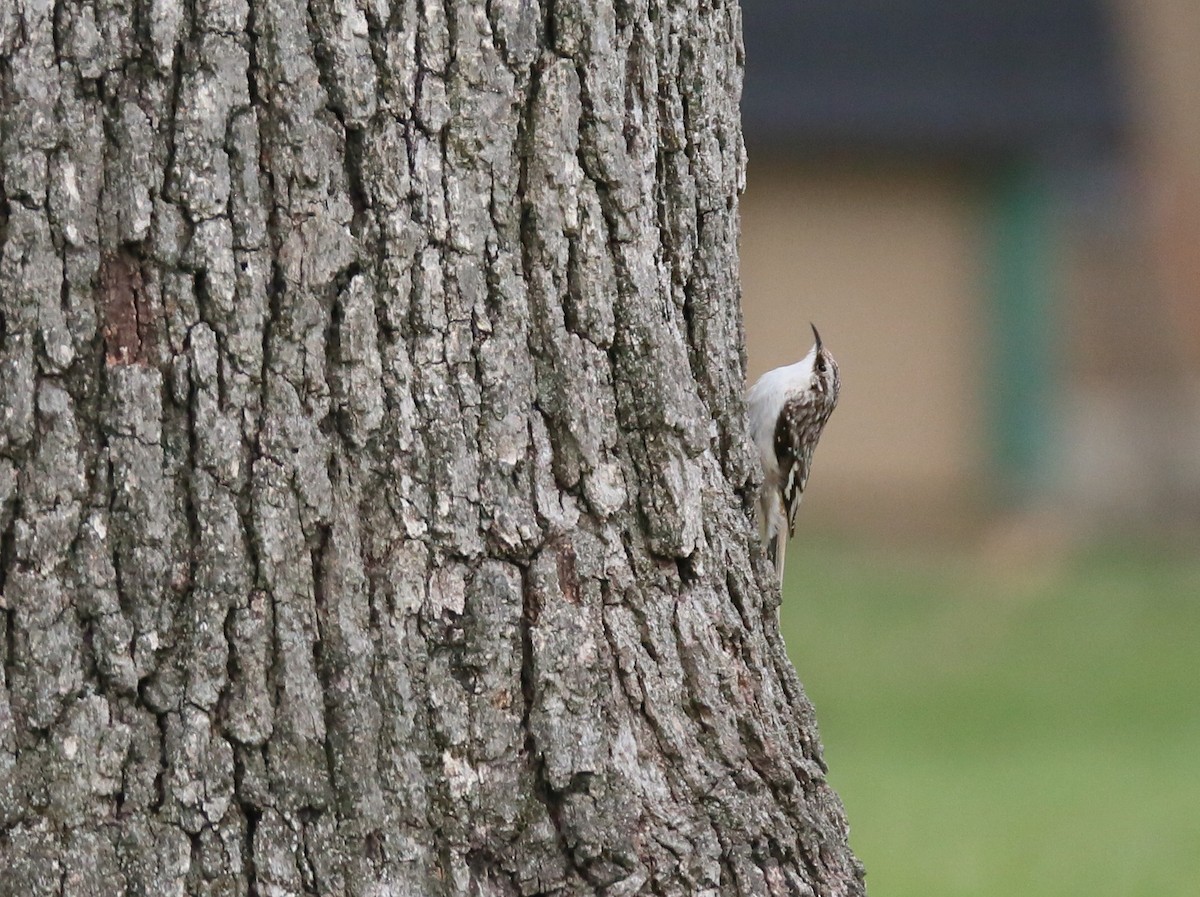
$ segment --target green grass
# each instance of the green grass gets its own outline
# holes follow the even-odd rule
[[[999,573],[958,558],[922,559],[887,556],[837,545],[796,543],[791,548],[782,624],[792,657],[817,711],[831,779],[847,806],[853,846],[866,865],[871,897],[1158,897],[1200,894],[1200,560],[1152,552],[1139,554],[1095,549],[1052,570]]]

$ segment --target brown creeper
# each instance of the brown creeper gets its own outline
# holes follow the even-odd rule
[[[837,363],[825,348],[815,327],[811,324],[816,342],[808,354],[797,363],[772,370],[762,375],[747,394],[749,429],[760,455],[764,477],[759,499],[759,517],[760,535],[782,583],[786,542],[794,533],[796,513],[804,492],[811,468],[813,454],[823,429],[837,403],[840,381]]]

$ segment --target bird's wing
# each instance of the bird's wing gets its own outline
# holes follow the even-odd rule
[[[808,479],[814,446],[819,428],[818,413],[813,402],[801,395],[786,401],[776,424],[774,445],[776,459],[780,473],[779,481],[780,495],[787,519],[789,536],[794,534],[796,514]]]

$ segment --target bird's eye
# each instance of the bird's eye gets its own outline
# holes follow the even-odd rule
[[[825,373],[826,367],[826,363],[824,357],[818,354],[816,361],[816,369],[818,373]]]

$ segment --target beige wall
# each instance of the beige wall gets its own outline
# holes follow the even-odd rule
[[[877,529],[940,524],[948,505],[963,505],[973,493],[984,459],[983,409],[979,394],[983,360],[979,348],[981,298],[979,215],[967,180],[927,167],[843,168],[752,157],[742,212],[741,274],[751,382],[766,369],[799,359],[812,344],[807,322],[814,321],[840,365],[843,385],[839,405],[818,451],[803,517],[812,525],[869,525]]]
[[[1140,173],[1139,195],[1150,218],[1151,254],[1156,264],[1157,286],[1174,321],[1167,350],[1189,367],[1193,377],[1200,382],[1200,93],[1200,3],[1195,0],[1112,0],[1125,57],[1129,86],[1128,97],[1134,118],[1136,163]]]

